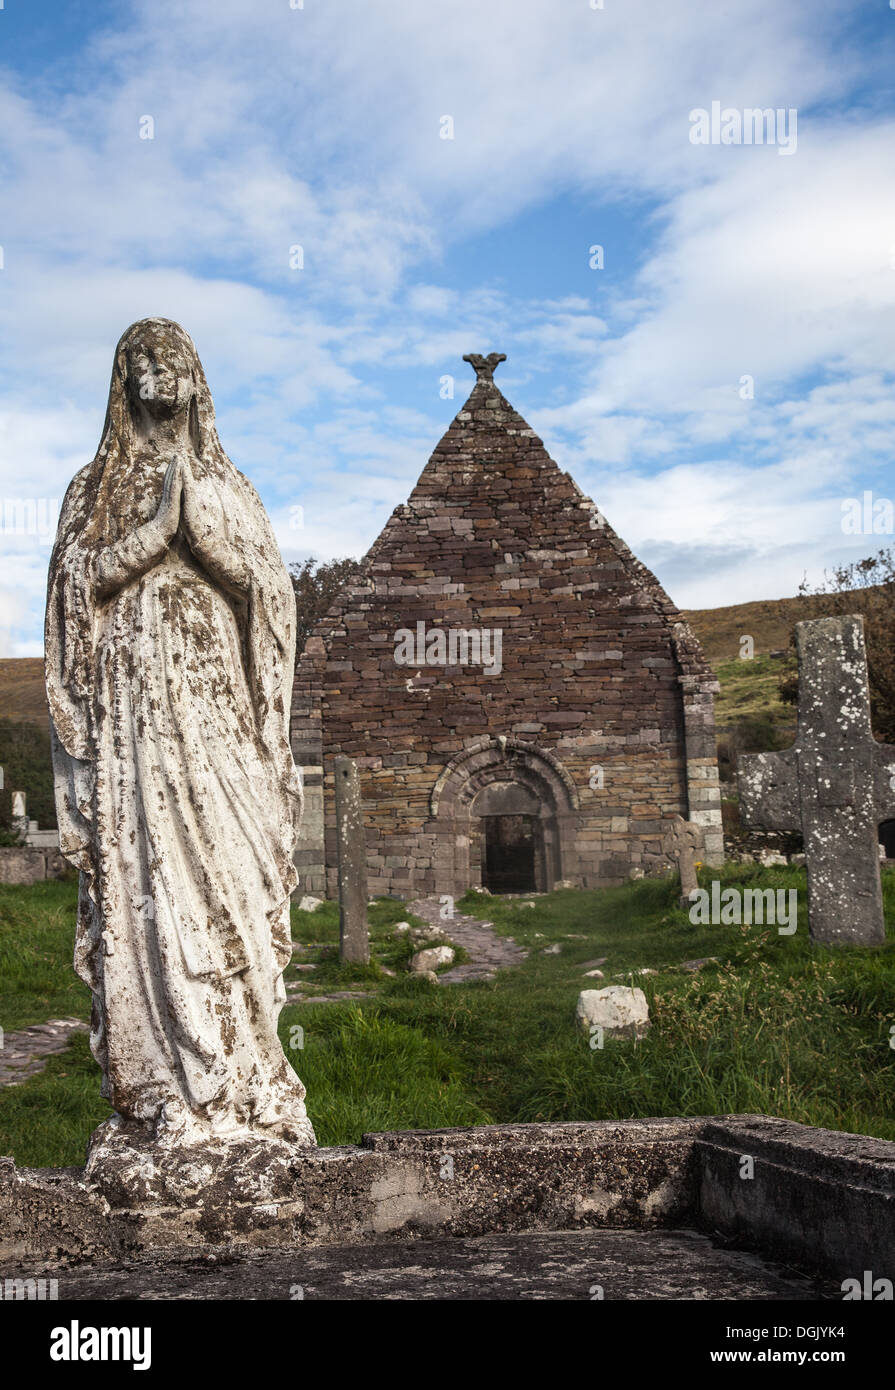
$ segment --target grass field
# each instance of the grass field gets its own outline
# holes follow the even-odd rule
[[[615,889],[551,894],[525,909],[518,900],[469,896],[460,907],[486,917],[530,951],[527,961],[487,982],[437,986],[401,971],[410,945],[391,929],[407,910],[385,899],[371,909],[372,966],[343,968],[333,958],[338,913],[330,903],[313,914],[293,912],[298,959],[317,964],[304,978],[306,991],[363,988],[371,997],[355,1002],[287,1005],[281,1017],[281,1039],[308,1089],[309,1109],[321,1144],[356,1143],[364,1131],[517,1121],[590,1119],[758,1111],[837,1129],[895,1139],[895,1053],[889,1044],[895,1013],[895,873],[883,878],[890,938],[884,948],[819,949],[809,944],[804,917],[793,938],[763,927],[693,927],[678,906],[673,880],[646,880]],[[0,889],[0,1023],[7,1031],[63,1014],[87,1017],[87,993],[71,972],[75,884]],[[0,1151],[27,1165],[78,1165],[92,1128],[109,1113],[85,1037],[77,1036],[66,1053],[51,1059],[45,1071],[20,1086],[0,1090]],[[592,1046],[573,1021],[578,989],[633,982],[647,993],[653,1025],[646,1039]],[[722,881],[756,887],[797,887],[804,902],[804,872],[736,864],[721,871]],[[680,970],[682,960],[711,955],[719,962],[692,976]],[[584,978],[587,962],[606,955],[604,981]],[[656,974],[631,976],[644,967]],[[556,943],[560,954],[542,954]]]

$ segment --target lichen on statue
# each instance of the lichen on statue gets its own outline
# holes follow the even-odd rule
[[[46,630],[46,661],[61,849],[81,873],[74,968],[93,993],[92,1050],[103,1071],[103,1091],[117,1114],[96,1133],[90,1155],[121,1142],[181,1147],[228,1139],[278,1138],[301,1146],[315,1143],[301,1085],[276,1035],[291,944],[288,903],[297,879],[291,855],[302,794],[287,735],[294,660],[295,610],[291,584],[259,495],[223,452],[215,426],[211,396],[193,343],[177,323],[149,318],[130,327],[117,347],[102,441],[94,461],[76,475],[65,496],[50,566]]]

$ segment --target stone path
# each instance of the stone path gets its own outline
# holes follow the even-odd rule
[[[346,990],[322,994],[309,994],[291,988],[287,984],[287,1004],[313,1004],[329,1002],[347,1002],[374,997],[374,992],[370,991]]]
[[[454,983],[493,978],[497,969],[519,964],[528,955],[513,939],[499,936],[494,930],[491,923],[455,912],[454,918],[446,920],[441,915],[441,898],[430,897],[407,903],[408,911],[431,927],[436,928],[458,946],[462,946],[469,957],[467,961],[439,974],[439,983]],[[375,990],[346,990],[328,993],[310,994],[303,990],[299,981],[289,980],[286,985],[288,1004],[311,1004],[330,1002],[344,1002],[375,997]],[[295,943],[295,952],[299,953],[332,943]]]
[[[80,1020],[70,1018],[53,1020],[18,1031],[5,1034],[0,1052],[0,1087],[20,1084],[44,1069],[48,1056],[66,1051],[73,1033],[89,1031],[88,1025]]]
[[[441,915],[441,901],[437,896],[408,902],[408,911],[432,926],[439,928],[455,944],[464,948],[469,957],[468,961],[439,974],[440,983],[448,983],[493,978],[497,969],[519,964],[528,954],[511,938],[499,936],[488,922],[455,912],[452,919],[444,919]]]

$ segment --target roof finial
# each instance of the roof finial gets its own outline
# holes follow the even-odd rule
[[[506,360],[506,354],[493,352],[486,357],[476,354],[465,354],[463,360],[470,363],[475,370],[478,382],[491,382],[493,378],[493,373],[499,363]]]

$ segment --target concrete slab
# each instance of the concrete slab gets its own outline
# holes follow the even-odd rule
[[[767,1116],[723,1116],[511,1125],[367,1134],[359,1146],[286,1152],[236,1144],[200,1165],[189,1150],[161,1165],[129,1152],[92,1176],[81,1170],[18,1170],[12,1160],[0,1158],[0,1274],[22,1278],[51,1267],[75,1289],[103,1276],[113,1289],[125,1275],[147,1280],[145,1297],[172,1297],[153,1289],[183,1287],[229,1270],[242,1298],[285,1296],[251,1292],[252,1279],[344,1290],[333,1297],[361,1297],[341,1280],[346,1271],[382,1298],[419,1297],[403,1281],[419,1266],[434,1288],[484,1289],[482,1263],[492,1266],[496,1292],[437,1293],[427,1297],[570,1297],[582,1282],[603,1284],[607,1298],[725,1298],[731,1298],[818,1297],[814,1292],[781,1293],[777,1277],[804,1291],[789,1268],[840,1287],[845,1278],[895,1281],[895,1143],[815,1129]],[[537,1293],[552,1264],[565,1273],[558,1293]],[[609,1284],[589,1271],[598,1254]]]
[[[641,1231],[626,1229],[482,1236],[478,1238],[400,1241],[299,1251],[217,1252],[192,1258],[155,1256],[120,1265],[54,1270],[60,1300],[418,1300],[431,1301],[654,1300],[785,1301],[842,1299],[839,1284],[805,1277],[754,1254],[723,1248],[701,1233],[688,1229]]]

